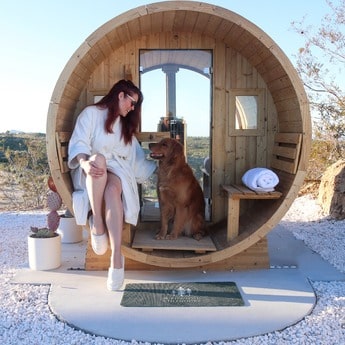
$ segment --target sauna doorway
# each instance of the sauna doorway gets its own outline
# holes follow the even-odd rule
[[[144,96],[144,100],[142,108],[141,127],[141,132],[170,132],[170,137],[175,138],[184,145],[186,158],[202,188],[205,199],[205,221],[212,221],[211,164],[211,156],[212,86],[212,50],[183,49],[179,50],[153,49],[140,50],[139,58],[140,74],[140,87]],[[140,222],[158,222],[160,218],[159,205],[156,190],[156,176],[155,174],[140,187],[141,205]],[[148,143],[141,143],[148,155],[149,154]]]

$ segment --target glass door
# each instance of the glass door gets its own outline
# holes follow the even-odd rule
[[[211,130],[212,50],[140,50],[140,87],[144,96],[142,109],[141,132],[170,132],[170,137],[178,139],[184,145],[186,158],[203,190],[206,204],[205,219],[211,221],[211,161],[210,157],[211,151]],[[156,176],[154,175],[150,180],[141,186],[141,221],[159,221],[159,206],[156,191]],[[147,143],[142,143],[145,150],[149,151]]]

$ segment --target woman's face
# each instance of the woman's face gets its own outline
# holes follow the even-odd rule
[[[134,93],[133,95],[130,95],[123,92],[122,91],[119,95],[119,115],[126,117],[129,112],[135,109],[135,107],[138,101],[138,95]]]

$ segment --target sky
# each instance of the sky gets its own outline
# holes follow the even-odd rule
[[[73,54],[87,37],[109,20],[133,8],[155,2],[148,0],[134,0],[128,1],[108,0],[0,0],[0,42],[1,46],[0,65],[0,100],[1,104],[0,119],[0,133],[13,130],[46,133],[47,112],[52,93],[61,72]],[[303,44],[303,40],[297,33],[293,31],[291,23],[305,18],[305,22],[316,27],[320,24],[322,17],[330,10],[325,0],[304,1],[300,0],[206,0],[211,4],[226,8],[244,17],[259,27],[278,44],[293,64],[298,50]]]

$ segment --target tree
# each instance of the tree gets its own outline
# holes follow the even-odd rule
[[[313,132],[315,140],[330,142],[329,153],[327,158],[328,166],[344,156],[345,147],[344,143],[345,137],[345,94],[342,83],[345,78],[341,75],[344,73],[345,53],[345,0],[341,0],[336,4],[330,0],[326,0],[331,12],[327,14],[323,17],[319,27],[306,26],[304,20],[292,23],[293,27],[305,40],[304,47],[300,48],[297,57],[297,69],[303,81],[310,100],[311,109],[314,120],[313,126],[314,130]]]

